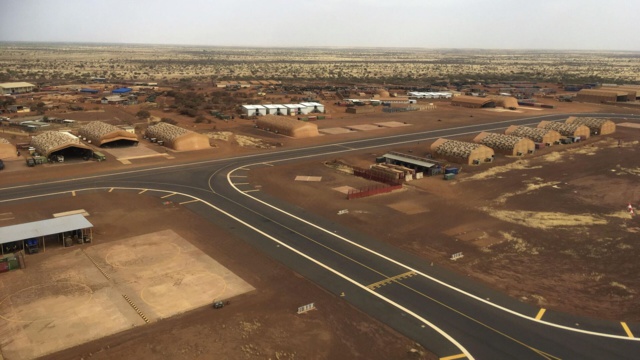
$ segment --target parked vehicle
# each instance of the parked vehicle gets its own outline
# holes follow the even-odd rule
[[[26,161],[27,166],[30,167],[34,167],[36,164],[35,160],[32,158],[27,158]]]
[[[98,162],[107,160],[106,159],[106,157],[103,153],[99,152],[93,152],[93,158],[97,160]]]

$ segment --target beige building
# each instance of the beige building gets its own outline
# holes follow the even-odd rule
[[[158,141],[162,141],[163,145],[177,151],[185,151],[198,150],[210,148],[209,138],[205,135],[194,132],[177,126],[162,122],[148,127],[145,132],[145,135],[150,138],[154,138]]]
[[[538,128],[532,128],[524,126],[519,126],[513,125],[505,130],[505,135],[511,135],[519,137],[525,137],[535,142],[533,143],[541,143],[550,146],[554,144],[558,144],[560,142],[561,134],[556,131],[548,129]]]
[[[616,125],[613,121],[606,119],[601,118],[583,117],[573,117],[573,116],[564,121],[568,124],[577,124],[587,126],[590,130],[592,135],[605,135],[615,133],[616,129]]]
[[[486,146],[492,149],[497,153],[514,156],[521,156],[535,152],[535,143],[531,140],[527,138],[509,135],[485,132],[482,132],[476,136],[473,141]]]
[[[490,98],[463,95],[457,96],[452,98],[451,105],[463,107],[468,108],[494,108],[496,105],[496,101]]]
[[[258,128],[296,138],[302,138],[318,136],[319,134],[318,129],[316,124],[307,122],[299,121],[295,119],[286,117],[267,115],[258,118],[256,124]]]
[[[444,159],[451,162],[477,165],[486,162],[492,162],[494,157],[494,150],[484,145],[473,143],[447,139],[443,138],[440,138],[431,145],[431,150],[435,155],[436,157]]]
[[[36,86],[30,83],[22,82],[13,82],[11,83],[0,83],[0,94],[18,94],[23,93],[32,92]]]
[[[540,128],[557,131],[559,133],[563,136],[570,136],[579,137],[582,139],[588,139],[591,133],[590,129],[586,126],[575,123],[564,123],[549,121],[541,121],[537,127]]]

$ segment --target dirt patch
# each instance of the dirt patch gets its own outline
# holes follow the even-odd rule
[[[27,257],[28,265],[26,272],[42,267],[44,271],[34,272],[43,278],[38,283],[56,283],[51,287],[31,290],[17,295],[15,302],[33,301],[34,306],[42,293],[49,293],[48,302],[59,298],[59,307],[48,316],[64,316],[69,313],[77,314],[91,290],[95,303],[97,293],[108,291],[107,280],[92,263],[84,273],[76,269],[77,261],[86,262],[87,257],[80,251],[103,245],[112,249],[109,261],[116,265],[112,269],[105,259],[95,258],[96,262],[113,271],[112,278],[124,283],[149,302],[135,301],[136,305],[150,314],[159,306],[176,306],[192,296],[187,290],[174,299],[166,295],[169,288],[180,289],[203,283],[208,277],[184,266],[167,269],[165,285],[141,287],[136,276],[139,272],[141,279],[154,279],[154,274],[141,272],[134,266],[153,263],[165,267],[164,256],[147,256],[143,254],[152,247],[150,243],[141,242],[137,246],[139,256],[124,254],[115,240],[138,236],[153,232],[169,230],[178,234],[190,244],[251,284],[256,290],[233,298],[231,304],[218,311],[206,306],[133,328],[127,320],[113,317],[99,324],[91,322],[83,323],[87,336],[95,336],[92,329],[102,326],[122,327],[122,331],[42,358],[47,359],[106,359],[121,358],[154,359],[161,358],[184,359],[208,358],[212,354],[226,359],[265,358],[295,359],[302,358],[330,359],[345,357],[351,358],[436,359],[423,349],[382,324],[357,311],[341,299],[324,291],[240,241],[227,231],[230,224],[222,218],[218,226],[205,221],[176,203],[164,204],[165,200],[137,193],[107,190],[48,200],[0,206],[0,214],[11,212],[16,219],[7,220],[7,224],[51,218],[51,214],[82,208],[89,212],[94,226],[94,244],[61,249],[47,243],[47,252]],[[89,314],[116,314],[115,310],[125,311],[140,324],[145,323],[129,304],[121,301],[116,309],[91,306]],[[24,276],[15,271],[2,275],[0,291],[7,292],[15,286],[29,286],[23,281]],[[62,331],[63,322],[56,319],[55,326],[42,331],[52,340],[78,337],[77,327],[67,336]],[[318,310],[302,315],[296,315],[296,308],[314,301]],[[0,319],[0,325],[14,332],[18,323]],[[23,346],[23,339],[7,345],[8,337],[2,335],[3,346]],[[64,266],[44,266],[50,259],[57,259]],[[172,246],[160,252],[170,257],[175,254]],[[87,277],[95,280],[88,289],[75,283],[86,284]],[[37,345],[41,353],[49,352],[45,346]],[[201,293],[209,293],[210,287],[201,287]],[[181,257],[187,249],[179,245]],[[423,355],[408,353],[413,348]],[[23,312],[19,315],[26,316],[33,312]],[[75,295],[58,297],[62,293]],[[212,293],[206,297],[218,297]]]
[[[411,152],[420,156],[426,152],[420,144],[353,154],[338,161],[328,161],[325,169],[316,162],[302,163],[253,170],[250,175],[251,181],[261,185],[263,190],[283,199],[435,262],[480,280],[516,298],[552,309],[571,313],[615,320],[640,321],[640,310],[633,304],[640,289],[640,279],[632,275],[640,270],[635,259],[640,253],[640,245],[635,238],[640,230],[640,215],[632,218],[625,210],[630,201],[637,209],[640,205],[640,191],[636,179],[638,145],[635,130],[622,128],[615,135],[602,137],[597,136],[577,144],[561,145],[543,149],[524,159],[498,156],[489,168],[466,166],[456,181],[444,181],[439,177],[420,179],[405,185],[406,191],[383,196],[349,200],[331,195],[333,187],[355,184],[358,180],[346,172],[336,175],[345,163],[363,167],[388,150]],[[281,186],[293,171],[340,177],[342,183],[323,182],[323,186],[312,188],[297,184]],[[430,210],[426,214],[416,213],[422,220],[414,222],[411,213],[421,208]],[[463,251],[465,257],[453,263],[449,259],[451,254]],[[615,282],[624,285],[626,289],[610,285]],[[348,213],[337,213],[342,209],[348,209]],[[607,266],[613,263],[622,265],[618,267]],[[392,232],[387,224],[394,224]]]

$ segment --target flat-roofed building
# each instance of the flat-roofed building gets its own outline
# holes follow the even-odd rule
[[[0,94],[18,94],[23,93],[32,92],[35,87],[33,84],[24,82],[12,82],[10,83],[0,83]]]
[[[267,111],[267,109],[262,105],[242,105],[242,111],[244,115],[251,116],[255,116],[266,115]]]
[[[628,90],[619,90],[585,89],[581,89],[577,94],[575,101],[582,102],[598,103],[617,102],[621,102],[634,101],[636,98],[636,92]]]

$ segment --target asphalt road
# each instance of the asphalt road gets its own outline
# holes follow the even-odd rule
[[[116,173],[37,184],[28,184],[0,189],[0,202],[23,197],[52,196],[67,196],[70,191],[91,191],[114,188],[118,191],[138,191],[149,188],[148,194],[160,197],[174,193],[172,201],[201,200],[183,205],[214,223],[225,228],[245,241],[336,295],[344,294],[344,300],[418,342],[441,357],[488,359],[637,359],[640,355],[640,341],[629,336],[620,323],[575,317],[548,311],[538,321],[539,310],[425,261],[363,234],[359,233],[248,187],[242,177],[257,167],[319,157],[328,159],[331,154],[426,141],[434,138],[502,129],[512,125],[534,124],[544,119],[551,120],[566,118],[568,114],[563,114],[431,131],[296,149],[273,151],[260,154],[188,164],[132,170]],[[632,334],[640,334],[640,324],[627,324]],[[609,115],[615,117],[640,119],[640,116]],[[579,114],[583,116],[603,116],[603,114]]]

